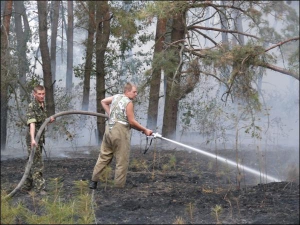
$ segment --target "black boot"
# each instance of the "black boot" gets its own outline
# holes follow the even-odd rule
[[[91,181],[89,185],[89,188],[92,189],[96,189],[97,187],[97,182],[95,181]]]

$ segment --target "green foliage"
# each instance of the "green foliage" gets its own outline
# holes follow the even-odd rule
[[[91,4],[94,4],[94,9],[95,7],[95,1],[76,1],[76,2],[74,5],[74,17],[76,18],[74,26],[77,28],[85,30],[87,30],[89,18],[89,9]]]
[[[18,217],[23,214],[24,210],[24,208],[21,203],[18,203],[17,206],[13,206],[11,202],[12,202],[12,199],[10,198],[6,198],[4,197],[8,194],[7,193],[5,190],[1,190],[1,224],[16,224],[17,222]]]
[[[99,178],[101,182],[105,183],[105,190],[108,184],[112,185],[113,184],[112,175],[112,167],[110,166],[106,166],[102,173],[101,173]]]
[[[241,65],[241,69],[244,68],[249,68],[250,66],[254,66],[258,64],[260,59],[260,57],[265,57],[264,54],[264,49],[263,47],[258,45],[256,46],[252,44],[248,43],[247,45],[243,46],[238,45],[234,46],[232,50],[229,53],[229,58],[233,57],[232,58],[232,62],[234,62],[237,64]]]
[[[261,139],[261,131],[262,131],[261,127],[258,126],[253,123],[251,123],[251,125],[245,129],[245,133],[250,134],[251,134],[251,136],[252,138]]]
[[[94,219],[94,211],[90,209],[92,205],[96,203],[92,202],[91,197],[88,193],[86,193],[79,196],[79,204],[76,204],[75,209],[78,213],[79,212],[78,224],[92,224],[95,222]]]
[[[123,9],[118,6],[112,5],[111,10],[114,15],[114,19],[111,22],[111,33],[114,37],[119,38],[120,49],[123,54],[126,51],[131,49],[135,43],[134,37],[138,30],[135,19],[136,16],[134,11],[129,10],[129,11]]]
[[[132,168],[138,171],[145,171],[143,170],[149,171],[148,168],[149,167],[146,160],[138,160],[135,158],[133,159],[132,160],[130,164],[130,168]]]
[[[234,64],[238,65],[241,70],[245,71],[251,67],[261,64],[261,60],[264,59],[265,62],[271,62],[273,58],[271,55],[264,52],[264,47],[258,43],[248,42],[245,46],[239,45],[234,45],[231,50],[225,46],[221,48],[214,50],[207,50],[203,51],[206,57],[203,60],[204,65],[209,66],[214,66],[216,69],[219,68]]]
[[[212,212],[211,213],[215,218],[216,219],[216,223],[219,224],[221,223],[219,217],[220,219],[221,212],[222,214],[223,209],[221,205],[216,205],[215,207],[211,209]]]
[[[34,87],[39,84],[43,84],[41,83],[43,82],[41,77],[35,74],[33,74],[26,83],[26,91],[27,89],[28,93],[32,93]]]
[[[195,116],[192,112],[192,110],[190,106],[186,109],[188,110],[181,115],[183,115],[182,117],[182,121],[185,126],[189,126],[191,123],[191,119],[195,117]]]
[[[208,74],[214,75],[232,88],[233,99],[243,103],[243,107],[247,107],[245,115],[252,116],[254,111],[261,110],[260,97],[253,84],[257,81],[258,66],[263,66],[267,63],[276,63],[276,55],[269,54],[264,52],[265,44],[274,44],[299,35],[299,17],[296,11],[287,5],[285,1],[236,1],[232,2],[186,1],[109,1],[110,11],[114,16],[111,21],[111,33],[109,43],[105,55],[105,78],[106,94],[114,94],[121,90],[122,83],[126,80],[132,80],[143,87],[143,99],[138,101],[143,103],[147,101],[148,84],[154,69],[163,69],[166,78],[169,74],[168,81],[172,83],[173,75],[178,65],[179,57],[176,43],[171,47],[169,40],[165,39],[167,49],[161,53],[152,61],[152,49],[146,52],[136,52],[129,58],[126,51],[130,51],[133,47],[143,47],[148,42],[154,39],[154,33],[147,27],[156,21],[156,17],[171,19],[172,15],[184,10],[189,10],[186,25],[185,47],[183,57],[183,68],[180,79],[176,81],[179,88],[175,88],[178,92],[182,91],[181,87],[188,73],[187,69],[190,62],[195,59],[194,52],[200,55],[197,59],[197,73],[200,79],[193,82],[203,86]],[[220,94],[211,98],[204,92],[212,93],[213,87],[209,89],[202,89],[188,100],[193,103],[184,104],[180,101],[182,111],[181,124],[187,131],[195,129],[202,134],[214,134],[218,138],[231,128],[229,124],[233,117],[226,112],[221,101],[216,102],[214,98],[220,98]],[[217,41],[220,35],[209,35],[217,44],[210,42],[208,38],[193,30],[189,30],[189,25],[211,24],[207,19],[214,19],[214,28],[220,28],[218,21],[221,10],[223,11],[230,28],[228,32],[230,40],[234,39],[232,34],[233,16],[234,9],[230,8],[234,2],[236,9],[241,8],[240,12],[244,22],[250,22],[250,29],[243,32],[255,35],[260,39],[249,37],[245,40],[249,42],[244,46],[234,45],[230,42],[226,45]],[[288,65],[288,70],[298,74],[299,68],[299,41],[280,46],[280,54],[284,59],[284,66]],[[76,106],[72,101],[79,98],[81,94],[82,83],[79,83],[76,96],[66,96],[63,88],[56,88],[55,93],[55,102],[57,111],[69,110]],[[88,12],[89,4],[96,4],[92,1],[87,2],[77,1],[74,5],[76,28],[86,33],[88,26]],[[66,129],[70,126],[78,126],[74,121],[77,117],[71,116],[51,125],[57,134],[48,134],[52,137],[60,139],[62,133],[68,135],[68,140],[77,133]],[[17,76],[15,69],[16,62],[16,38],[12,28],[10,36],[11,55],[9,75],[4,78],[15,83]],[[39,58],[31,65],[26,89],[30,95],[34,84],[42,82],[42,78],[35,73]],[[74,63],[74,73],[76,77],[83,78],[84,70],[84,63],[80,64]],[[10,106],[9,120],[16,124],[18,116],[14,107]],[[213,8],[219,12],[214,13],[214,18],[207,18],[202,15]],[[37,39],[37,23],[30,27],[33,31],[33,39]],[[218,76],[223,68],[228,68],[228,76]],[[34,56],[36,47],[32,46],[28,48],[28,54]],[[30,20],[34,20],[32,13],[36,11],[29,10],[27,14]],[[93,62],[92,79],[95,79],[95,56]],[[29,2],[24,1],[26,8],[36,6]],[[19,130],[12,132],[9,128],[9,134],[14,138]],[[246,131],[256,138],[256,132],[252,133],[252,128]],[[276,29],[276,23],[283,26],[282,30]],[[0,83],[2,87],[7,84],[6,80]],[[271,17],[277,22],[271,25]],[[221,124],[222,120],[227,121],[227,125]],[[8,94],[14,94],[11,87]],[[205,4],[214,4],[218,7],[214,7]],[[198,32],[206,32],[200,28]],[[17,124],[17,128],[25,128]],[[168,37],[170,29],[168,22]],[[65,53],[64,49],[57,50]],[[18,108],[25,108],[23,104]],[[85,39],[81,44],[85,45]],[[214,81],[215,86],[219,85]],[[82,61],[86,60],[83,56]]]
[[[80,78],[82,80],[84,79],[85,67],[85,61],[84,63],[76,65],[73,69],[75,77]],[[91,79],[96,76],[95,63],[96,62],[92,61],[92,65],[91,68],[92,66],[90,77],[91,75]],[[85,57],[82,57],[82,59],[85,59]]]
[[[226,81],[231,90],[231,94],[236,98],[242,100],[246,100],[250,105],[254,109],[259,111],[261,107],[257,90],[252,87],[252,83],[257,77],[258,72],[256,69],[257,66],[263,65],[267,63],[271,63],[274,59],[270,54],[265,53],[264,47],[248,42],[245,46],[237,45],[233,46],[231,50],[226,48],[215,50],[210,50],[205,52],[206,57],[203,61],[204,66],[211,66],[215,69],[219,69],[223,68],[228,67],[228,65],[232,66],[232,71],[227,81]]]
[[[176,166],[177,160],[175,155],[171,155],[169,159],[168,163],[167,163],[162,166],[162,170],[165,171],[171,170],[172,169],[176,169]]]
[[[148,34],[144,33],[146,34],[142,34],[138,36],[138,40],[142,43],[140,44],[144,44],[148,42],[149,41],[153,40],[154,38],[153,34]]]
[[[195,204],[191,202],[186,205],[186,210],[188,214],[191,221],[193,221],[193,217],[195,209]]]
[[[62,178],[51,178],[49,179],[50,181],[48,185],[49,190],[53,193],[53,200],[55,203],[56,199],[57,198],[58,198],[62,190],[63,185]]]
[[[160,53],[157,53],[152,63],[152,70],[154,69],[161,68],[163,69],[165,74],[174,73],[176,69],[178,60],[178,55],[176,51],[177,50],[171,50]]]
[[[28,224],[90,224],[94,223],[94,203],[91,196],[88,192],[87,181],[74,181],[75,185],[78,190],[76,195],[70,199],[65,199],[60,197],[60,190],[62,186],[59,178],[55,178],[50,182],[52,183],[51,187],[54,189],[51,191],[49,196],[41,199],[37,197],[32,192],[32,201],[37,201],[38,204],[34,207],[34,211],[24,207],[20,202],[16,205],[10,202],[12,201],[2,198],[6,195],[5,191],[1,191],[1,223],[6,224],[16,224],[16,221],[23,221]]]
[[[152,22],[153,17],[165,18],[177,13],[183,10],[187,9],[188,5],[189,5],[188,1],[151,1],[153,2],[148,2],[146,6],[143,10],[142,9],[138,15],[140,20],[141,19],[148,19],[148,23]]]
[[[65,203],[59,198],[55,201],[51,201],[47,198],[43,198],[39,203],[39,207],[43,208],[44,213],[41,215],[33,214],[29,209],[28,211],[25,215],[26,219],[26,222],[30,224],[66,224],[73,223],[74,225],[74,206],[75,202],[71,201],[67,203]]]
[[[170,168],[176,169],[176,164],[177,160],[175,155],[171,155],[169,161]]]
[[[296,73],[300,71],[298,71],[299,65],[299,51],[292,51],[289,57],[288,58],[288,63],[289,61],[288,65],[289,65],[288,69],[291,71],[295,72]]]
[[[172,224],[186,224],[186,223],[182,217],[178,217],[178,215],[175,220]]]

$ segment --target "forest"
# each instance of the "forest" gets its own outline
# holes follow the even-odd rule
[[[28,128],[26,124],[26,107],[32,99],[33,86],[40,84],[45,86],[48,117],[61,112],[79,110],[105,114],[100,102],[103,98],[122,92],[124,84],[131,82],[138,86],[138,96],[134,103],[136,119],[143,125],[169,139],[214,152],[232,150],[229,154],[237,164],[244,160],[241,152],[248,150],[258,157],[252,163],[248,162],[258,170],[269,172],[283,181],[288,180],[299,184],[299,180],[289,172],[290,168],[299,175],[299,162],[295,162],[299,148],[299,1],[237,1],[233,0],[219,1],[197,0],[172,1],[1,1],[1,158],[18,158],[27,156],[25,138]],[[45,148],[49,157],[77,153],[79,149],[93,149],[100,146],[105,129],[106,118],[83,115],[69,115],[60,118],[54,123],[47,127]],[[131,141],[133,149],[146,147],[148,139],[142,134],[133,130]],[[160,148],[169,151],[180,148],[160,140]],[[283,150],[289,152],[281,159],[271,153]],[[275,158],[277,166],[267,165],[265,157]],[[155,222],[171,223],[173,219],[168,217],[168,221],[160,220]],[[244,223],[240,220],[228,220],[229,223]],[[121,223],[117,219],[113,222],[105,219],[105,223]],[[141,181],[132,175],[132,182]],[[63,153],[63,148],[68,148],[69,153]],[[197,222],[190,216],[190,223]],[[146,219],[140,223],[150,223]],[[186,157],[179,155],[178,160]],[[153,145],[149,151],[153,154]],[[88,161],[89,167],[94,162]],[[137,169],[132,164],[130,169]],[[160,183],[165,178],[158,179]]]
[[[145,125],[166,137],[175,138],[188,132],[198,133],[210,141],[217,138],[225,140],[224,130],[239,129],[259,139],[271,126],[284,127],[276,116],[267,118],[262,115],[272,115],[273,101],[281,99],[274,93],[270,97],[263,85],[264,77],[277,77],[284,80],[288,75],[290,84],[297,84],[299,80],[299,13],[295,10],[298,3],[294,1],[181,1],[77,1],[2,1],[1,54],[1,147],[3,151],[13,136],[21,136],[26,128],[24,117],[24,109],[30,100],[33,86],[38,83],[43,84],[46,88],[46,101],[49,116],[61,111],[79,109],[104,113],[99,101],[106,96],[120,92],[125,82],[130,81],[138,85],[140,94],[136,108],[137,114]],[[92,120],[85,123],[87,132],[92,130],[92,136],[96,135],[95,139],[100,141],[105,128],[105,118],[98,117],[96,121]],[[77,135],[71,125],[73,118],[55,125],[55,133],[61,133],[68,137]],[[298,99],[293,102],[285,101],[287,113],[297,109]],[[283,99],[297,96],[297,85],[288,87],[289,91]],[[263,122],[258,120],[264,118]]]

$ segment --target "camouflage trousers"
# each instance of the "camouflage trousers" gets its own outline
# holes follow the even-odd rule
[[[43,164],[42,153],[42,144],[39,143],[36,148],[34,157],[33,159],[33,163],[28,176],[24,184],[24,187],[29,190],[33,188],[34,189],[38,191],[46,189],[45,188],[45,179],[43,178],[44,162]],[[31,152],[31,146],[29,145],[27,145],[28,156],[28,160]]]

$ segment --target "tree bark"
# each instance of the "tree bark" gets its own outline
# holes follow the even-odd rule
[[[238,33],[237,36],[233,35],[232,45],[239,45],[244,46],[244,36],[242,35],[243,31],[242,20],[240,16],[240,12],[236,9],[233,9],[233,15],[234,25],[233,30]],[[234,62],[232,66],[232,68],[230,78],[234,77],[235,81],[232,86],[232,90],[237,93],[241,90],[240,85],[245,86],[249,85],[249,79],[245,79],[248,77],[244,76],[237,76],[233,74],[236,74],[238,70],[240,73],[244,73],[244,71],[242,71],[240,67],[241,65],[238,63]],[[236,104],[245,104],[244,101],[240,101],[242,100],[238,98],[236,98]],[[235,7],[237,4],[235,1],[233,4]],[[238,95],[239,94],[235,95],[238,96]]]
[[[68,7],[67,9],[68,13],[67,35],[67,63],[66,82],[66,89],[67,93],[71,93],[72,89],[72,84],[73,84],[72,80],[73,76],[73,29],[74,25],[73,12],[73,1],[67,1]]]
[[[54,96],[53,93],[52,77],[51,70],[51,63],[50,59],[49,48],[47,42],[47,1],[40,1],[38,0],[37,3],[38,8],[39,30],[40,47],[42,59],[42,63],[44,82],[45,89],[46,93],[46,97],[47,109],[48,116],[55,114]]]
[[[167,74],[166,90],[165,102],[164,111],[163,121],[162,134],[165,137],[169,138],[176,139],[176,135],[177,117],[179,101],[180,99],[177,92],[181,90],[178,88],[174,88],[172,84],[175,83],[180,84],[180,78],[181,66],[175,71]],[[171,42],[175,42],[184,39],[185,35],[185,18],[186,16],[184,11],[181,11],[173,16],[173,22],[171,34]],[[177,48],[175,59],[176,64],[179,65],[180,63],[180,48]],[[175,73],[175,78],[174,76]]]
[[[96,34],[96,98],[97,112],[100,113],[105,113],[105,112],[101,105],[101,101],[105,96],[105,58],[104,58],[110,34],[110,21],[109,8],[108,1],[97,1],[96,18],[97,31]],[[105,129],[105,118],[97,118],[98,141],[101,142]]]
[[[50,49],[51,65],[52,81],[53,85],[56,79],[56,51],[57,37],[58,25],[59,11],[59,7],[60,1],[52,1],[51,3],[52,7],[51,16],[51,47]]]
[[[221,29],[224,30],[228,30],[228,20],[227,16],[226,11],[225,9],[222,9],[220,15]],[[226,65],[219,70],[221,70],[220,75],[221,79],[226,80],[228,80],[230,72],[230,70],[229,66]],[[229,45],[228,33],[222,32],[222,45]],[[225,83],[220,83],[220,89],[221,93],[225,93],[226,91],[226,85],[223,84]],[[226,4],[226,1],[224,1],[224,4]]]
[[[4,151],[6,147],[7,133],[7,121],[8,99],[8,92],[9,74],[10,70],[9,69],[9,59],[10,57],[8,47],[9,43],[8,39],[10,23],[12,11],[12,7],[13,1],[9,0],[5,2],[3,17],[3,27],[1,23],[1,151]]]
[[[29,39],[30,31],[30,29],[28,19],[26,14],[26,10],[24,5],[24,1],[14,1],[15,14],[14,19],[15,17],[15,30],[17,42],[18,64],[18,70],[17,68],[20,85],[24,87],[26,82],[26,75],[29,71],[29,63],[27,59],[26,53],[27,49],[27,43]],[[24,91],[22,87],[20,87],[20,96],[26,96]],[[22,20],[23,18],[24,30],[22,24]]]
[[[149,129],[156,130],[157,128],[158,105],[159,101],[160,84],[161,78],[161,68],[156,66],[157,65],[152,65],[152,69],[153,71],[151,80],[150,85],[149,102],[148,111],[147,126]],[[166,25],[167,19],[165,18],[158,18],[157,22],[156,31],[155,43],[153,59],[154,62],[158,54],[162,53],[163,49],[163,43],[165,39],[164,34],[165,36],[166,30]]]
[[[62,0],[60,3],[61,3],[61,16],[62,20],[61,27],[61,64],[63,64],[63,60],[64,56],[63,54],[64,34],[64,30],[66,26],[66,24],[64,14],[64,10],[65,12]]]
[[[238,36],[237,38],[233,38],[233,42],[235,45],[237,40],[240,43],[238,44],[243,46],[245,43],[244,39],[244,35],[242,35],[243,31],[243,26],[242,21],[241,12],[236,9],[233,9],[234,28],[234,30],[238,32]],[[237,2],[235,0],[233,3],[233,6],[237,6]]]
[[[82,110],[88,110],[89,106],[90,83],[90,79],[92,68],[92,64],[93,52],[94,44],[95,24],[95,2],[91,1],[92,2],[88,2],[89,6],[89,22],[88,35],[86,51],[86,58],[84,74],[83,89],[83,93]]]

